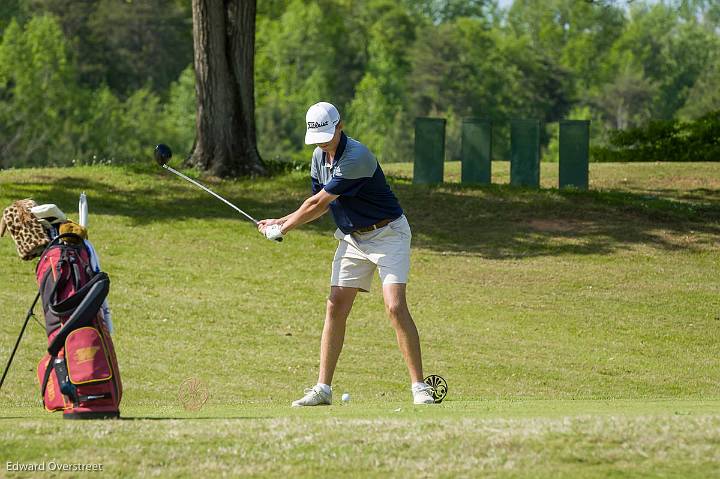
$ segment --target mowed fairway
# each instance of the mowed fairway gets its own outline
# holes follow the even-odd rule
[[[46,344],[45,331],[31,321],[0,397],[0,477],[37,477],[42,474],[8,472],[6,463],[100,463],[107,477],[243,477],[719,477],[720,465],[720,164],[592,164],[590,192],[557,191],[557,164],[543,164],[543,190],[515,189],[502,183],[484,187],[458,185],[459,165],[446,165],[447,184],[435,187],[412,186],[410,164],[383,165],[414,229],[409,303],[421,334],[426,374],[441,374],[449,383],[449,398],[438,406],[412,407],[405,368],[383,308],[378,282],[355,302],[334,386],[335,406],[299,411],[288,405],[316,380],[319,343],[335,241],[329,217],[290,234],[281,245],[265,240],[234,211],[198,189],[152,166],[0,171],[0,207],[30,196],[40,203],[55,203],[75,220],[78,195],[85,190],[90,204],[90,236],[112,281],[110,299],[116,330],[114,337],[125,389],[121,421],[73,422],[42,411],[34,371]],[[201,180],[257,218],[283,216],[309,194],[307,173],[297,172],[269,179],[229,181]],[[34,263],[20,261],[9,238],[0,239],[0,364],[4,367],[35,292]],[[185,411],[178,400],[178,386],[190,376],[203,380],[211,396],[201,411]],[[507,163],[494,163],[496,182],[507,183]],[[339,404],[342,391],[353,395],[349,404]]]

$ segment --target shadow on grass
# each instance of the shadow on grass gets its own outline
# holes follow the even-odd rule
[[[720,190],[716,190],[705,188],[696,188],[679,191],[668,189],[651,189],[647,190],[647,194],[659,197],[676,197],[681,200],[702,203],[707,203],[720,202]]]
[[[161,174],[151,175],[153,186],[132,186],[132,177],[127,179],[127,183],[115,184],[110,180],[105,182],[74,176],[53,177],[50,183],[39,191],[36,183],[22,183],[3,186],[3,196],[9,196],[15,199],[33,197],[36,201],[52,202],[61,207],[71,219],[76,218],[75,206],[78,202],[79,192],[87,192],[91,219],[93,214],[126,216],[137,226],[168,221],[181,221],[185,219],[217,219],[221,218],[246,220],[246,218],[207,193],[192,185],[169,174]],[[286,213],[292,203],[261,201],[254,198],[262,195],[262,191],[245,194],[242,185],[252,185],[251,180],[225,184],[220,187],[206,180],[200,180],[207,186],[255,218],[260,219]]]
[[[506,185],[474,186],[451,184],[435,186],[419,186],[402,179],[390,177],[392,186],[403,206],[413,228],[415,246],[445,254],[474,255],[496,259],[535,256],[556,256],[570,254],[609,254],[633,245],[643,244],[666,250],[710,248],[720,236],[720,195],[715,191],[656,190],[641,193],[616,190],[590,191],[518,188]],[[245,220],[241,215],[200,189],[162,172],[114,172],[106,179],[91,179],[62,170],[62,175],[30,182],[3,184],[2,196],[16,199],[31,196],[40,201],[53,202],[65,208],[76,205],[79,191],[88,192],[91,214],[120,215],[130,218],[133,225],[139,227],[153,223],[218,218]],[[242,180],[225,182],[203,179],[204,183],[257,219],[282,216],[295,209],[309,193],[309,180],[303,175],[287,175],[270,179]],[[303,228],[330,234],[335,228],[328,216]]]
[[[720,201],[707,201],[711,195],[703,194],[703,203],[692,203],[622,191],[588,191],[545,189],[541,190],[517,188],[508,185],[468,186],[447,184],[434,187],[413,185],[406,182],[393,185],[413,226],[414,245],[446,254],[465,254],[497,259],[536,256],[556,256],[568,254],[608,254],[633,245],[644,244],[665,250],[693,249],[702,250],[716,244],[720,235]]]

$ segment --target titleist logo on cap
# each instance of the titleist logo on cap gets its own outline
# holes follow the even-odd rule
[[[309,145],[312,144],[323,144],[331,141],[334,136],[336,128],[340,121],[340,116],[338,111],[332,104],[325,102],[318,102],[310,107],[307,112],[305,118],[307,126],[307,130],[305,136],[305,143]]]

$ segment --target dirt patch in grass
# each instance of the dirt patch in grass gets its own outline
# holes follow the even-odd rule
[[[527,222],[530,229],[540,232],[549,233],[577,233],[591,231],[597,227],[592,222],[586,221],[555,219],[534,219]]]

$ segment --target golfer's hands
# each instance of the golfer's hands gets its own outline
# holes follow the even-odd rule
[[[278,224],[282,225],[285,221],[281,219],[264,219],[259,221],[258,220],[257,226],[260,233],[264,235],[265,233],[265,229],[269,226],[274,224]]]
[[[264,233],[267,239],[272,240],[278,241],[282,241],[283,234],[282,231],[282,226],[279,224],[273,224],[266,227]]]
[[[258,221],[258,228],[259,232],[265,236],[268,240],[282,241],[283,234],[281,228],[284,221],[279,219],[267,219]]]

